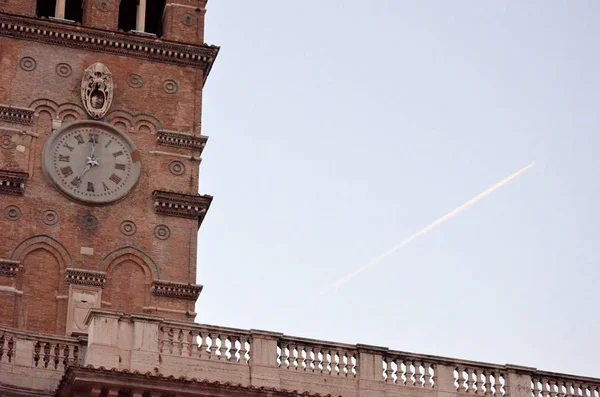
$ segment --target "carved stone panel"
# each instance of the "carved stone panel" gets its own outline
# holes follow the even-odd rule
[[[85,319],[88,313],[91,308],[99,308],[101,305],[101,297],[102,289],[98,287],[91,287],[71,284],[69,287],[69,291],[67,321],[67,325],[66,329],[67,335],[87,334],[88,330],[88,325],[85,324]]]
[[[84,108],[93,119],[99,119],[105,116],[109,109],[112,101],[113,93],[113,86],[112,75],[108,68],[101,63],[94,63],[85,70],[82,80],[81,87],[81,95]]]

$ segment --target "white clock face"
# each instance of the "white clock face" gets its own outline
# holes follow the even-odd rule
[[[91,204],[106,204],[114,202],[126,196],[136,184],[140,175],[141,166],[139,153],[130,139],[112,126],[101,122],[91,121],[82,121],[72,123],[61,129],[54,132],[48,139],[44,148],[42,162],[44,170],[54,184],[61,192],[78,201]]]

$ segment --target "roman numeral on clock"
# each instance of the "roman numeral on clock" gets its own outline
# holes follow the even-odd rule
[[[59,154],[59,161],[64,162],[68,162],[70,161],[70,157],[69,155],[65,155]]]
[[[98,143],[98,134],[96,133],[91,133],[89,136],[89,142],[92,142],[96,144]]]
[[[79,177],[75,177],[71,182],[72,185],[76,187],[79,187],[81,183],[81,179]]]
[[[115,184],[119,184],[122,179],[118,176],[116,174],[112,174],[109,179],[115,183]]]
[[[69,175],[73,174],[72,168],[69,166],[68,166],[60,169],[60,170],[64,177],[68,177]]]
[[[94,192],[94,184],[92,182],[88,182],[87,185],[87,191],[90,192]]]
[[[68,151],[73,151],[74,147],[69,146],[67,143],[64,143],[62,146],[68,149],[70,150]]]
[[[123,151],[120,151],[113,153],[113,155],[115,158],[124,154]]]
[[[115,169],[121,170],[125,170],[126,169],[126,165],[125,164],[121,164],[117,163],[115,165]]]
[[[83,144],[84,144],[85,141],[82,135],[80,134],[76,135],[75,136],[76,141],[77,139],[78,145]]]
[[[105,192],[110,190],[108,186],[103,182],[102,181],[103,188]]]

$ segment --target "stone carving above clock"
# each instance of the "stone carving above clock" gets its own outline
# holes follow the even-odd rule
[[[42,155],[42,162],[44,171],[56,188],[71,199],[88,204],[107,204],[115,202],[126,196],[136,185],[141,172],[140,154],[131,140],[124,134],[109,124],[91,120],[74,122],[52,133],[45,144]]]
[[[112,102],[113,92],[113,86],[112,75],[108,68],[101,63],[94,63],[85,70],[82,80],[81,87],[81,95],[84,108],[93,119],[100,119],[105,116],[109,109]]]

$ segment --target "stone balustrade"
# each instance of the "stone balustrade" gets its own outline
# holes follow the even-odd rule
[[[87,343],[86,338],[79,338],[43,335],[0,326],[0,383],[17,385],[22,388],[51,391],[55,389],[66,368],[71,365],[79,365],[84,359]]]
[[[600,379],[539,371],[533,368],[510,365],[500,365],[404,352],[374,346],[345,344],[287,336],[279,333],[184,323],[146,315],[130,315],[102,309],[92,309],[87,318],[89,332],[87,340],[66,337],[37,335],[0,327],[0,373],[9,374],[20,387],[25,383],[53,391],[66,367],[73,364],[160,377],[186,378],[192,382],[197,381],[239,385],[244,388],[296,391],[302,393],[350,397],[457,397],[469,395],[488,397],[600,397]],[[32,367],[38,369],[35,381],[25,381],[24,377]],[[11,379],[1,379],[5,383],[11,383]]]

